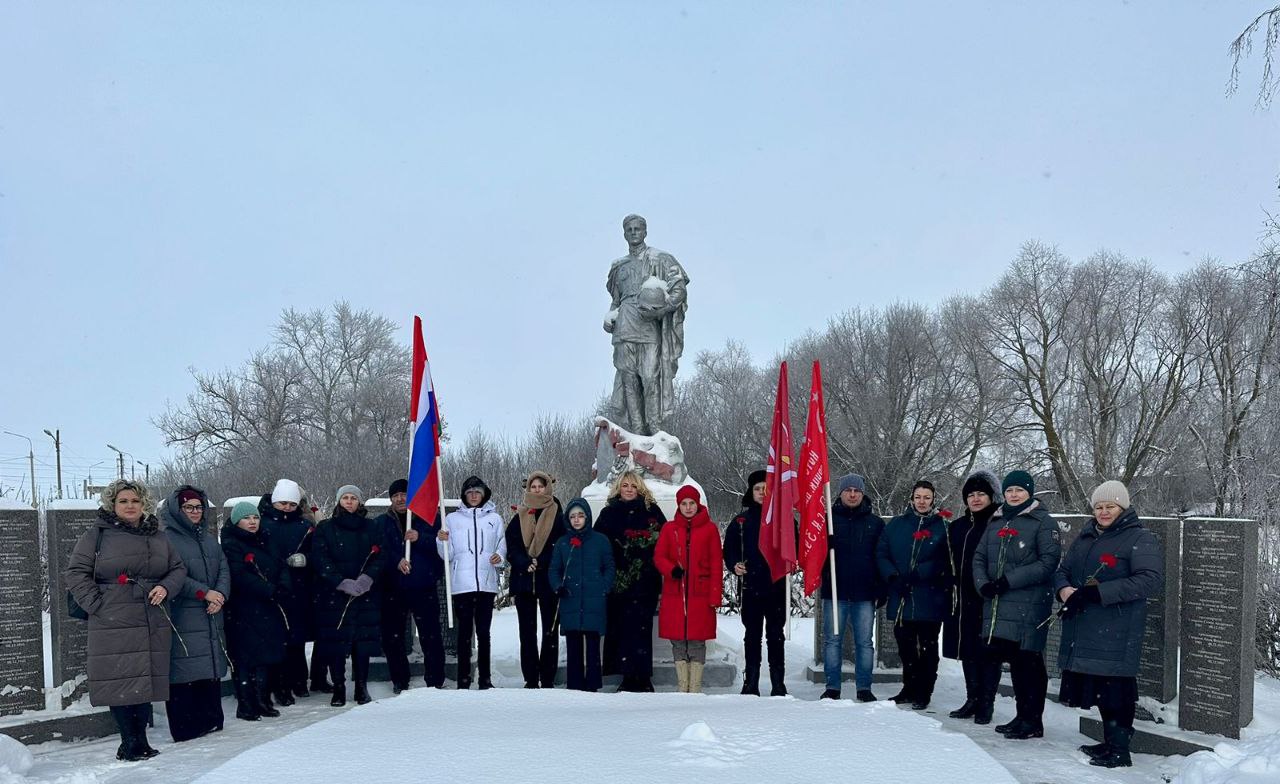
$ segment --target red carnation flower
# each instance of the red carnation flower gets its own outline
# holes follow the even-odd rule
[[[927,530],[918,530],[913,534],[913,538],[918,541],[923,540],[929,539],[931,535]]]
[[[371,553],[377,554],[376,553],[380,552],[380,546],[376,544],[375,544],[371,546]]]
[[[950,520],[954,514],[950,510],[946,509],[942,509],[938,511],[938,515],[942,517],[945,520]]]
[[[199,600],[204,600],[206,596],[206,592],[202,590],[198,590],[194,596]]]
[[[577,537],[571,537],[570,542],[571,546],[575,548],[579,547],[583,544],[581,538]]]
[[[1117,566],[1118,560],[1114,554],[1106,553],[1100,556],[1100,562],[1104,567],[1113,568]]]
[[[121,573],[117,578],[117,583],[121,585],[125,585],[129,582],[129,578],[126,573]]]
[[[1005,527],[998,530],[997,535],[1000,537],[1012,537],[1018,535],[1018,531],[1016,529]]]
[[[254,553],[250,552],[245,554],[244,559],[245,563],[253,564],[255,560]]]

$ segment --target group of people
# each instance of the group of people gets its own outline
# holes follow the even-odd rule
[[[620,691],[652,692],[652,621],[671,646],[680,692],[700,692],[708,640],[714,639],[726,570],[738,581],[745,653],[743,694],[758,695],[764,638],[772,696],[785,695],[786,579],[775,579],[758,545],[766,474],[759,470],[747,477],[742,509],[721,535],[695,487],[681,487],[675,517],[667,521],[639,472],[622,473],[595,521],[589,503],[578,497],[561,506],[550,474],[534,471],[508,521],[497,513],[490,488],[476,475],[462,482],[460,508],[435,521],[409,517],[406,480],[391,483],[389,511],[370,520],[358,486],[339,487],[332,516],[317,524],[297,482],[282,478],[258,503],[236,503],[218,537],[203,524],[211,505],[202,490],[186,485],[172,492],[154,516],[144,484],[120,479],[104,489],[96,526],[78,539],[64,576],[70,595],[88,616],[88,679],[91,704],[110,707],[121,734],[118,759],[145,759],[156,754],[146,737],[153,701],[164,701],[175,742],[222,729],[221,679],[231,670],[240,720],[268,718],[313,691],[330,691],[332,706],[345,705],[348,657],[356,702],[367,703],[370,657],[385,654],[395,693],[408,688],[407,626],[412,617],[422,643],[427,687],[446,683],[437,584],[446,571],[458,628],[457,688],[472,687],[472,636],[476,641],[476,686],[491,689],[490,627],[504,567],[519,623],[520,665],[526,688],[552,688],[564,636],[568,688],[596,692],[606,674],[622,675]],[[851,474],[840,479],[822,585],[825,698],[840,698],[844,634],[853,634],[857,700],[872,701],[874,609],[884,607],[902,658],[903,689],[891,699],[919,710],[929,707],[940,654],[962,661],[968,699],[950,716],[989,725],[1003,664],[1011,669],[1018,714],[995,730],[1011,740],[1040,737],[1048,681],[1043,657],[1048,626],[1062,618],[1062,702],[1102,712],[1105,740],[1082,748],[1097,766],[1128,766],[1146,601],[1163,579],[1155,536],[1141,525],[1123,484],[1105,481],[1092,495],[1093,517],[1062,559],[1059,526],[1036,496],[1033,477],[1021,470],[1000,480],[980,470],[963,481],[964,514],[957,518],[937,507],[933,484],[917,481],[906,510],[886,523],[875,513],[862,476]],[[315,641],[310,664],[304,646]]]
[[[1027,471],[1015,470],[1000,481],[988,471],[974,471],[963,483],[964,514],[957,518],[936,506],[935,486],[923,480],[914,484],[907,509],[886,523],[875,514],[862,477],[851,473],[840,480],[823,580],[825,698],[840,698],[843,634],[851,628],[855,650],[855,678],[858,700],[872,702],[873,622],[876,607],[884,607],[902,660],[903,687],[891,700],[923,711],[931,702],[941,655],[961,661],[967,700],[949,716],[989,725],[1004,664],[1009,665],[1016,705],[1016,717],[994,729],[1012,741],[1044,737],[1043,716],[1048,684],[1044,655],[1050,625],[1063,623],[1058,663],[1062,671],[1060,701],[1068,706],[1099,709],[1104,723],[1104,741],[1081,747],[1094,766],[1128,767],[1137,694],[1137,677],[1148,598],[1158,591],[1163,577],[1156,536],[1141,524],[1124,484],[1112,480],[1100,484],[1091,495],[1093,517],[1063,555],[1060,526],[1036,496],[1034,479]],[[829,568],[836,561],[834,602]]]

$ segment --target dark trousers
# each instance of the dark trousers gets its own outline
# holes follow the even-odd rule
[[[596,632],[569,631],[565,633],[566,641],[566,685],[568,689],[587,691],[598,691],[602,685],[600,634]]]
[[[185,683],[170,684],[170,696],[166,703],[170,734],[175,742],[190,740],[223,728],[224,721],[220,681],[213,679],[208,679]]]
[[[495,594],[487,592],[470,592],[453,595],[457,628],[457,675],[459,688],[465,688],[471,684],[471,640],[473,633],[477,640],[477,665],[479,682],[483,685],[491,682],[490,655],[490,630],[494,607]]]
[[[393,684],[406,689],[410,680],[408,619],[411,614],[417,629],[424,655],[425,681],[429,687],[440,687],[444,681],[444,649],[438,611],[439,603],[437,591],[433,587],[410,595],[390,593],[384,593],[381,618],[381,641]]]
[[[969,656],[961,659],[962,668],[966,687],[966,700],[982,700],[984,695],[984,683],[986,667],[985,659],[977,656]]]
[[[903,621],[894,625],[894,634],[902,661],[904,689],[913,700],[927,701],[931,698],[937,677],[939,661],[938,641],[941,629],[941,621]]]
[[[605,666],[610,674],[619,673],[625,678],[647,680],[652,677],[652,640],[654,617],[657,601],[656,597],[638,597],[609,595],[607,607],[609,630],[604,639],[604,658]]]
[[[316,654],[313,647],[313,651],[309,667],[304,669],[308,671],[311,683],[318,686],[324,683],[326,679],[326,672],[328,664],[324,657]],[[288,655],[286,655],[286,660],[288,659]]]
[[[1136,713],[1136,703],[1125,703],[1124,705],[1111,708],[1100,705],[1099,710],[1102,719],[1104,723],[1113,722],[1119,727],[1127,729],[1132,729]]]
[[[552,593],[522,593],[516,595],[514,601],[517,611],[519,630],[521,669],[526,684],[540,685],[544,688],[553,688],[558,664],[559,646],[559,635],[555,625],[558,597]],[[541,619],[541,635],[539,635],[539,615]]]
[[[994,699],[1000,681],[1002,664],[1009,663],[1018,718],[1037,725],[1041,724],[1045,703],[1048,679],[1042,652],[1022,650],[1017,642],[994,637],[987,645],[984,684],[985,698]]]
[[[355,644],[350,649],[333,656],[328,663],[329,672],[335,692],[345,687],[346,675],[346,660],[349,654],[352,660],[352,677],[358,688],[367,685],[370,667],[370,657],[368,653],[361,653]]]
[[[743,592],[741,615],[744,628],[745,676],[748,681],[757,680],[762,661],[761,640],[763,634],[766,640],[770,672],[784,669],[785,631],[786,616],[785,581],[779,581],[768,593],[762,594]]]
[[[286,645],[284,657],[280,663],[269,666],[269,680],[271,692],[282,694],[291,691],[297,693],[307,688],[309,673],[305,650],[305,643],[295,643]],[[312,678],[313,681],[324,680],[324,667],[321,663],[317,676]],[[317,672],[314,666],[310,672]]]

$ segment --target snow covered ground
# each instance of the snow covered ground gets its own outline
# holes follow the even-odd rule
[[[24,778],[0,769],[0,783],[41,782],[64,784],[195,782],[217,784],[269,779],[274,782],[357,781],[371,777],[417,781],[562,781],[590,770],[590,778],[614,782],[667,781],[680,771],[696,773],[697,781],[820,781],[834,773],[842,780],[1048,784],[1088,784],[1172,781],[1187,763],[1181,784],[1256,784],[1280,782],[1280,771],[1262,755],[1280,756],[1280,685],[1272,678],[1257,679],[1257,718],[1241,742],[1223,743],[1217,754],[1203,753],[1189,759],[1136,755],[1133,769],[1112,772],[1088,766],[1075,747],[1087,741],[1076,730],[1079,711],[1048,704],[1045,740],[1007,742],[990,729],[945,717],[964,700],[959,666],[945,660],[932,707],[923,715],[885,703],[817,702],[822,687],[804,679],[812,653],[812,621],[796,619],[788,649],[788,699],[737,697],[735,688],[707,696],[590,694],[523,690],[519,671],[515,613],[503,610],[494,620],[495,691],[482,693],[415,689],[395,697],[386,683],[372,683],[373,705],[333,709],[322,694],[285,709],[282,718],[251,723],[235,720],[232,699],[223,705],[228,717],[224,732],[181,745],[169,743],[162,710],[150,739],[164,753],[152,762],[126,764],[114,761],[115,738],[75,744],[49,743],[33,748],[34,764]],[[736,617],[720,618],[720,644],[740,653],[741,623]],[[996,724],[1013,716],[1012,699],[999,698]],[[560,770],[546,768],[551,746],[559,750]],[[882,699],[897,691],[892,684],[879,684],[875,690]]]

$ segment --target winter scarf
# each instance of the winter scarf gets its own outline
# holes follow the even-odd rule
[[[525,547],[531,557],[536,558],[540,555],[555,523],[556,509],[554,498],[550,493],[537,494],[525,491],[519,510],[520,529]]]

